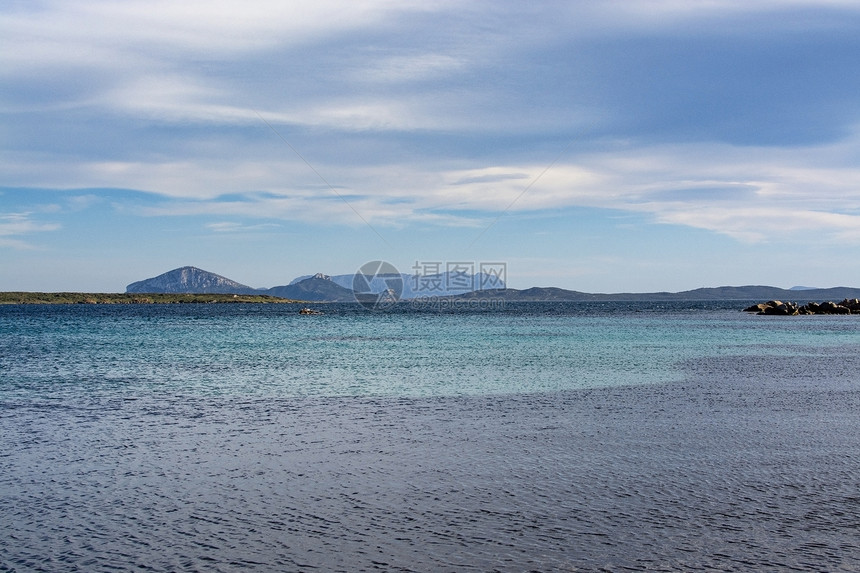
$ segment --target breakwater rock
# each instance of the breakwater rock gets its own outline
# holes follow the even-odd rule
[[[793,302],[785,302],[774,300],[754,305],[743,310],[746,312],[754,312],[760,315],[789,316],[799,315],[834,314],[860,314],[860,299],[855,298],[853,299],[845,299],[838,303],[829,301],[820,303],[810,302],[801,306]]]

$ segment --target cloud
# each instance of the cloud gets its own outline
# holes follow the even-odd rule
[[[486,168],[479,173],[474,172],[466,174],[459,179],[450,183],[450,185],[462,185],[480,183],[497,183],[505,181],[529,179],[529,175],[524,173],[518,173],[498,172],[498,169]]]
[[[205,227],[210,230],[219,233],[228,233],[249,232],[266,231],[278,228],[281,226],[273,223],[248,224],[232,221],[220,221],[206,224]]]
[[[549,163],[498,165],[452,170],[447,162],[401,164],[393,166],[315,166],[336,188],[329,188],[308,166],[296,161],[285,166],[267,162],[168,161],[163,163],[100,163],[78,166],[80,181],[98,181],[101,186],[124,188],[144,182],[147,188],[160,190],[152,200],[137,205],[124,198],[125,209],[147,216],[245,217],[246,222],[211,223],[210,230],[225,231],[285,221],[325,224],[363,225],[362,219],[376,226],[402,227],[407,225],[481,227],[504,211],[510,216],[539,212],[549,213],[584,207],[643,214],[656,224],[680,225],[712,231],[747,242],[816,240],[856,242],[860,204],[860,171],[849,160],[860,137],[855,136],[838,144],[784,149],[713,144],[622,147],[598,152],[572,154],[547,169]],[[83,206],[96,202],[92,192],[75,200]]]
[[[10,49],[0,52],[0,70],[10,88],[0,104],[8,111],[81,111],[81,121],[121,122],[114,129],[137,128],[124,122],[159,121],[184,131],[188,123],[217,127],[258,126],[257,110],[274,124],[345,131],[424,131],[521,135],[565,132],[693,138],[759,142],[789,136],[798,141],[838,137],[841,117],[858,111],[853,96],[859,88],[852,57],[858,42],[850,21],[859,11],[849,3],[777,2],[560,2],[534,8],[506,2],[489,8],[459,3],[375,2],[297,4],[280,2],[132,2],[46,2],[38,9],[7,9],[0,31]],[[797,37],[795,25],[828,22],[827,36]],[[802,119],[812,111],[815,121]]]
[[[297,44],[367,26],[385,17],[391,11],[427,10],[413,2],[359,1],[347,4],[325,0],[307,4],[263,0],[206,2],[195,0],[179,3],[162,0],[131,0],[119,3],[102,0],[91,0],[84,2],[47,0],[36,5],[6,9],[3,27],[7,39],[30,51],[26,55],[20,52],[6,53],[6,62],[28,62],[34,66],[82,62],[92,64],[116,62],[118,56],[127,57],[129,47],[141,48],[157,57],[165,52],[180,55],[207,54],[211,57],[224,57],[264,49],[274,45]]]
[[[75,194],[68,198],[66,202],[69,208],[74,211],[81,211],[102,203],[103,198],[95,193],[90,192],[85,194]],[[53,208],[58,211],[62,209],[59,205]]]
[[[2,10],[0,76],[9,87],[0,98],[3,117],[3,184],[34,187],[135,189],[150,194],[153,201],[120,200],[122,208],[148,216],[201,216],[212,232],[248,230],[282,221],[354,225],[479,227],[503,212],[513,215],[588,207],[643,214],[652,222],[705,229],[744,241],[796,240],[814,235],[830,241],[857,241],[858,175],[854,150],[858,141],[860,74],[856,61],[860,7],[848,1],[681,2],[677,0],[476,4],[372,1],[295,3],[267,1],[238,2],[49,1],[34,7],[23,3]],[[52,228],[27,219],[3,222],[6,240]],[[569,143],[559,162],[543,172]]]
[[[710,206],[706,209],[693,209],[689,207],[676,210],[666,209],[656,214],[660,222],[689,226],[719,232],[743,241],[752,242],[759,242],[800,235],[804,237],[814,236],[823,233],[833,242],[844,241],[856,242],[860,237],[860,216],[828,212],[779,208],[779,206],[759,205],[729,209]]]
[[[41,223],[33,220],[32,213],[0,213],[0,246],[21,250],[30,250],[36,248],[21,237],[38,233],[54,231],[60,229],[60,225],[55,223]]]
[[[469,69],[467,62],[455,56],[442,53],[419,53],[414,55],[392,55],[369,61],[367,65],[352,72],[352,80],[361,83],[377,83],[400,84],[410,82],[425,82],[448,78],[451,74]]]

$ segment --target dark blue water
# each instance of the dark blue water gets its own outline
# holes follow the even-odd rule
[[[756,317],[737,312],[744,304],[514,304],[501,311],[368,313],[353,305],[324,306],[324,316],[299,316],[291,306],[235,305],[0,307],[0,571],[294,571],[855,570],[860,568],[860,363],[860,321],[855,317]]]

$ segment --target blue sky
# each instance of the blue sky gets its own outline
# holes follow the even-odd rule
[[[197,266],[256,287],[272,287],[312,273],[345,274],[379,258],[407,272],[418,262],[506,262],[509,287],[555,286],[591,292],[672,291],[720,285],[860,286],[860,268],[854,262],[860,234],[860,3],[837,1],[709,1],[427,2],[141,1],[10,1],[0,8],[0,290],[123,292],[127,284],[185,265]]]

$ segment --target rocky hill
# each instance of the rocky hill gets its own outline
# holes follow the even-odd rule
[[[289,285],[274,287],[265,291],[265,294],[278,297],[308,301],[355,302],[353,291],[334,283],[327,275],[318,274],[311,277]]]
[[[191,266],[187,266],[172,270],[158,276],[133,283],[127,286],[126,293],[212,293],[235,294],[265,294],[248,286],[216,274]]]
[[[203,294],[213,294],[264,295],[296,300],[311,301],[354,302],[353,291],[338,285],[332,281],[330,277],[321,273],[293,284],[265,289],[256,289],[216,274],[194,267],[188,266],[169,271],[161,275],[127,285],[126,292],[136,294],[160,294],[164,293]]]

